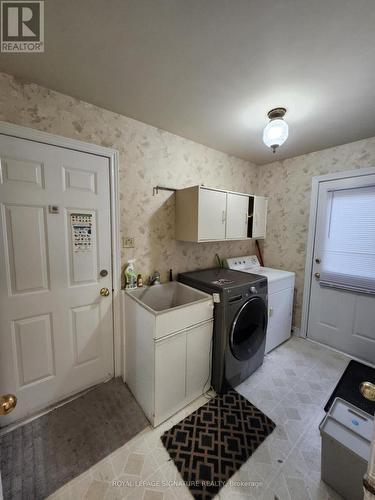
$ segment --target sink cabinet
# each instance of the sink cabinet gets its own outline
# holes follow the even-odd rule
[[[234,240],[241,240],[253,238],[265,238],[267,206],[267,198],[242,193],[238,193],[198,186],[177,190],[176,195],[176,240],[199,242]]]
[[[213,301],[211,296],[199,291],[202,297],[197,301],[163,311],[157,312],[141,304],[140,300],[131,292],[124,292],[125,338],[125,355],[126,360],[125,371],[127,384],[153,426],[157,426],[203,393],[205,384],[209,387],[211,347],[213,327]],[[160,287],[169,285],[156,285]]]
[[[201,395],[209,378],[210,358],[210,347],[213,322],[210,320],[204,323],[194,326],[181,332],[177,332],[169,336],[162,338],[155,342],[155,413],[154,417],[155,425],[165,420],[181,408]],[[206,390],[210,386],[207,384]]]

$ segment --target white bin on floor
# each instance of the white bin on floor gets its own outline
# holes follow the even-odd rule
[[[320,431],[322,439],[321,464],[321,474],[322,480],[335,490],[346,500],[363,500],[363,489],[362,485],[363,477],[366,471],[369,458],[373,425],[373,417],[340,398],[336,398],[329,411],[320,425]]]

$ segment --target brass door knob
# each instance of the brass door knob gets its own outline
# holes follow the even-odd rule
[[[108,288],[101,288],[100,291],[100,295],[106,297],[110,295],[110,292]]]
[[[317,271],[314,275],[316,279],[320,279],[320,273],[318,272]]]
[[[7,414],[11,412],[15,407],[17,403],[17,399],[15,395],[10,394],[6,394],[1,396],[0,397],[0,416],[6,415]]]
[[[367,399],[371,401],[375,401],[375,384],[372,383],[367,381],[361,382],[359,387],[361,394]]]

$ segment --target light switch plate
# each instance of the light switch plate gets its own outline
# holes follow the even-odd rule
[[[123,237],[122,240],[123,244],[123,248],[134,248],[135,246],[135,238],[131,237]]]

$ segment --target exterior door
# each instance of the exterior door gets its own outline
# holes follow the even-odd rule
[[[199,240],[221,240],[225,239],[226,221],[226,198],[227,194],[224,192],[201,188],[200,187],[199,194]]]
[[[113,376],[113,335],[109,166],[107,158],[3,135],[0,135],[0,156],[1,160],[0,189],[0,395],[9,393],[17,395],[18,402],[14,411],[0,418],[1,426],[23,418],[51,404]],[[100,296],[100,288],[108,288],[109,296]]]
[[[318,202],[312,273],[307,336],[312,339],[369,362],[375,363],[375,189],[375,175],[363,175],[361,176],[322,182],[319,183]]]
[[[227,209],[226,232],[226,238],[231,239],[243,238],[247,238],[248,224],[249,197],[243,195],[228,193],[227,196]]]

